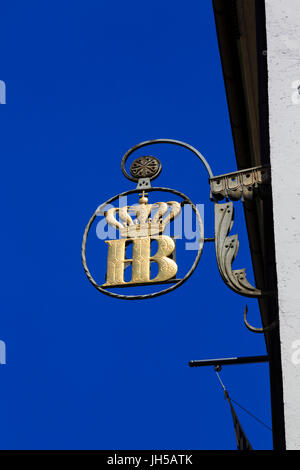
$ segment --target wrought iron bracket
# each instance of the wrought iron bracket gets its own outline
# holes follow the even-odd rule
[[[255,197],[265,198],[269,194],[271,175],[269,166],[259,166],[255,167],[230,173],[212,177],[209,179],[211,191],[211,199],[220,201],[224,199],[228,200],[229,199],[235,201],[240,200],[251,200]]]
[[[142,142],[128,150],[124,155],[121,161],[121,168],[125,177],[131,181],[137,183],[136,189],[123,192],[109,199],[94,212],[85,230],[82,245],[82,260],[84,269],[89,280],[100,292],[113,297],[125,299],[143,299],[155,297],[171,291],[182,284],[194,272],[201,255],[204,242],[214,241],[218,268],[222,278],[226,285],[236,293],[248,297],[256,298],[272,294],[271,292],[263,292],[250,284],[246,277],[246,269],[232,269],[232,264],[237,255],[239,246],[238,235],[229,235],[233,225],[234,215],[233,203],[228,200],[251,200],[257,196],[262,198],[268,193],[270,186],[271,174],[269,166],[260,166],[216,176],[215,177],[209,164],[203,155],[194,147],[182,141],[171,139],[155,139]],[[173,193],[183,198],[182,204],[188,203],[196,214],[201,233],[197,255],[191,268],[183,279],[178,280],[177,284],[161,291],[143,295],[121,295],[109,292],[102,285],[98,285],[88,270],[85,251],[88,233],[95,218],[106,204],[113,202],[119,197],[136,193],[141,190],[166,192]],[[132,162],[129,174],[125,167],[129,157],[136,151],[149,146],[162,144],[169,144],[181,147],[193,153],[200,161],[206,170],[210,187],[210,197],[214,201],[215,219],[215,238],[204,238],[204,231],[201,218],[196,207],[188,197],[178,191],[172,189],[159,187],[151,188],[151,182],[160,175],[162,168],[160,160],[154,156],[146,155],[139,157]],[[248,324],[245,316],[245,325],[254,332],[255,328]],[[223,204],[217,203],[225,198],[229,201]],[[128,219],[124,218],[125,225],[120,227],[125,228]]]

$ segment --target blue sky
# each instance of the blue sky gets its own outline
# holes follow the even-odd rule
[[[192,369],[187,366],[190,359],[265,354],[264,337],[249,332],[244,326],[242,316],[246,300],[249,307],[249,321],[259,326],[258,303],[233,294],[223,283],[217,269],[213,244],[206,245],[196,272],[185,285],[170,294],[151,300],[132,302],[115,300],[98,293],[87,280],[82,268],[80,255],[82,235],[89,218],[99,204],[115,194],[134,188],[134,184],[124,178],[120,168],[121,156],[133,145],[152,138],[171,138],[185,141],[198,148],[206,157],[216,175],[236,170],[236,166],[212,9],[210,0],[183,2],[175,0],[144,2],[65,1],[39,2],[7,2],[1,6],[2,26],[0,32],[2,50],[0,79],[7,83],[7,104],[0,107],[2,164],[0,192],[2,201],[2,249],[0,338],[7,344],[7,365],[1,365],[0,412],[1,418],[0,449],[236,449],[231,414],[212,368]],[[163,162],[163,172],[156,181],[158,185],[177,189],[205,207],[205,236],[213,237],[213,205],[209,200],[209,188],[205,171],[195,156],[181,149],[161,146],[150,150]],[[232,397],[267,423],[271,425],[268,368],[266,364],[223,367],[221,375]],[[255,449],[272,449],[272,433],[237,408],[242,425]],[[253,282],[250,257],[241,202],[236,204],[236,219],[232,233],[239,233],[240,250],[234,266],[247,267],[249,279]],[[99,272],[105,272],[105,260],[99,255],[104,243],[94,234],[92,259]],[[188,261],[182,256],[177,263],[184,267]]]

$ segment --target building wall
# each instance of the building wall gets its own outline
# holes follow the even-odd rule
[[[283,377],[284,411],[287,449],[300,449],[300,0],[266,0],[267,51],[270,125],[270,154],[272,170],[272,185],[274,209],[274,223],[279,302],[280,330]]]

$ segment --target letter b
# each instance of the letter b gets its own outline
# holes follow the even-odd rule
[[[169,258],[175,248],[175,243],[171,237],[164,235],[154,237],[144,237],[133,239],[127,239],[113,240],[105,241],[108,245],[107,273],[105,286],[110,286],[124,284],[130,285],[131,284],[143,283],[162,282],[175,276],[177,272],[177,265],[174,260]],[[132,277],[130,282],[124,282],[124,275],[125,263],[132,263]],[[154,279],[150,279],[150,271],[151,261],[158,263],[158,273]],[[132,260],[125,257],[126,244],[130,241],[133,243]],[[158,249],[155,255],[151,257],[151,239],[157,241],[158,245]]]

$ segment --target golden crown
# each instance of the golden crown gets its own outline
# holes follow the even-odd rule
[[[143,191],[139,200],[139,204],[117,208],[112,208],[105,212],[106,219],[109,224],[118,228],[120,232],[121,237],[126,238],[133,238],[159,235],[164,231],[168,223],[178,216],[181,211],[181,205],[177,201],[159,202],[148,204],[148,199]],[[130,214],[134,214],[135,218],[133,219]],[[117,220],[116,215],[118,215],[119,220]]]

